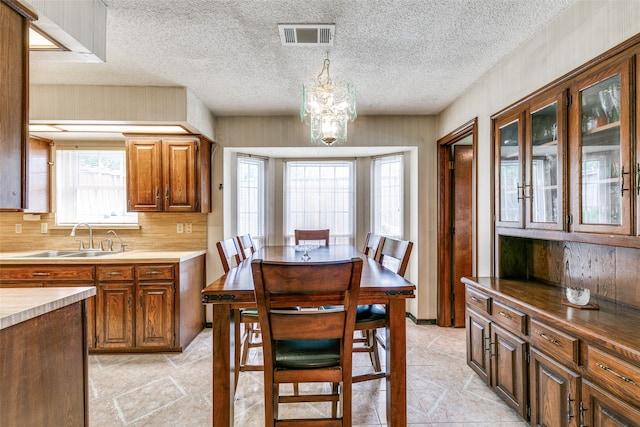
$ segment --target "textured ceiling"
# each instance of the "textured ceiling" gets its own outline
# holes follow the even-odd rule
[[[215,115],[289,115],[298,113],[301,83],[309,81],[319,73],[327,51],[331,60],[331,76],[349,79],[358,91],[358,114],[437,114],[508,54],[547,25],[575,0],[270,0],[103,0],[107,7],[107,61],[103,63],[81,63],[41,61],[33,54],[31,64],[31,84],[127,85],[144,86],[185,86],[194,92]],[[280,41],[277,23],[336,23],[335,43],[332,47],[283,46]]]

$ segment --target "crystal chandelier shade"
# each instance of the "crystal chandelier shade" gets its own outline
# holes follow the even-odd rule
[[[301,119],[304,123],[310,126],[310,133],[311,141],[315,144],[331,145],[344,143],[347,139],[347,128],[348,122],[352,122],[357,118],[356,105],[356,94],[355,89],[350,83],[340,80],[332,81],[329,70],[330,62],[327,57],[320,73],[315,80],[310,82],[306,85],[302,84],[302,101],[300,113]]]

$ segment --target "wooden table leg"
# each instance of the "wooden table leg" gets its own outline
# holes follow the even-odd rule
[[[228,427],[234,425],[235,368],[233,356],[235,343],[234,334],[234,321],[230,304],[213,304],[213,319],[212,323],[213,347],[213,364],[212,383],[213,393],[212,397],[213,415],[213,427]]]
[[[386,331],[386,385],[387,425],[390,427],[405,427],[407,423],[406,380],[406,304],[404,299],[396,298],[391,298],[388,307],[388,323]]]

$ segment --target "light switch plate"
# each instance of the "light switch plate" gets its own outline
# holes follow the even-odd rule
[[[40,230],[41,234],[47,234],[48,232],[48,223],[44,222],[40,223]]]
[[[17,234],[21,234],[22,232],[22,225],[21,223],[17,223],[16,225],[15,223],[15,233]]]
[[[176,228],[176,232],[179,234],[184,233],[184,224],[182,223],[177,223]]]

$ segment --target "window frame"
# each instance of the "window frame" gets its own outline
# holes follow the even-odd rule
[[[398,153],[388,155],[378,156],[372,159],[371,166],[371,198],[370,202],[371,208],[371,228],[373,233],[400,239],[404,238],[404,229],[405,223],[404,219],[405,205],[405,169],[404,165],[405,161],[404,154]],[[381,215],[383,211],[382,205],[384,196],[379,193],[384,188],[380,182],[381,178],[381,166],[393,163],[398,164],[398,174],[396,177],[397,183],[396,188],[398,200],[397,203],[397,212],[396,216],[397,220],[396,229],[397,233],[392,232],[395,230],[383,230],[381,225],[382,219]],[[386,198],[393,197],[387,194]],[[390,209],[385,209],[388,214]]]

